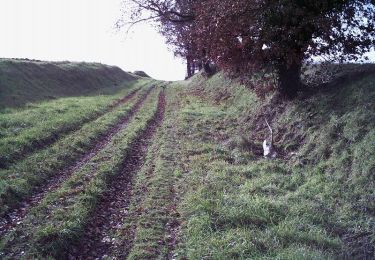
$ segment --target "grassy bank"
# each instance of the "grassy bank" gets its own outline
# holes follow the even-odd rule
[[[189,169],[182,182],[185,186],[183,200],[179,208],[186,221],[183,225],[180,253],[190,259],[206,258],[219,259],[247,258],[256,259],[303,259],[368,258],[374,256],[374,192],[375,188],[374,171],[375,163],[374,156],[375,88],[373,75],[345,82],[334,89],[327,89],[310,97],[286,103],[281,101],[275,96],[271,96],[262,101],[244,86],[217,75],[207,81],[198,77],[189,82],[189,90],[180,86],[182,107],[177,120],[181,134],[178,139],[182,141],[183,154]],[[275,133],[276,146],[280,152],[279,160],[264,160],[252,147],[261,147],[261,142],[269,134],[263,118],[270,120]]]
[[[22,106],[28,103],[33,103],[37,101],[55,99],[60,97],[64,97],[105,94],[112,94],[120,89],[124,84],[128,84],[136,79],[137,76],[127,73],[117,67],[94,63],[52,62],[10,59],[0,59],[0,109]]]

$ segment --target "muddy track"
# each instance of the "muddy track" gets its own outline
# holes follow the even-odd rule
[[[125,259],[132,247],[131,243],[133,239],[134,233],[124,234],[127,238],[128,244],[118,244],[113,235],[123,230],[124,221],[128,216],[128,212],[132,195],[133,178],[143,165],[148,148],[152,141],[157,129],[162,123],[164,118],[165,104],[165,95],[162,91],[159,96],[156,114],[146,128],[133,142],[130,152],[123,162],[123,167],[120,173],[112,179],[109,185],[109,189],[104,193],[101,200],[98,205],[96,210],[88,224],[84,235],[80,241],[80,245],[72,249],[69,259],[99,259],[112,254],[117,247],[121,252],[121,256],[116,256],[120,259]]]
[[[154,88],[153,86],[146,91],[123,118],[104,135],[100,137],[94,147],[82,156],[71,166],[63,170],[56,174],[45,183],[35,189],[32,196],[27,199],[20,205],[10,210],[4,217],[0,218],[0,235],[2,235],[18,224],[26,215],[29,209],[39,204],[46,194],[55,190],[75,172],[77,171],[90,160],[109,143],[113,136],[126,126],[130,120],[143,105],[147,97]]]
[[[165,236],[165,240],[167,244],[167,259],[176,259],[176,256],[174,255],[174,251],[176,247],[179,242],[179,234],[181,230],[181,224],[179,220],[179,218],[180,214],[179,214],[177,209],[178,199],[176,191],[174,186],[172,184],[171,191],[171,199],[172,203],[168,208],[168,213],[171,217],[167,224],[166,225]]]
[[[77,126],[73,126],[64,130],[60,132],[36,141],[32,144],[32,148],[27,148],[19,153],[12,156],[14,161],[7,162],[6,164],[0,164],[0,169],[7,169],[18,161],[23,159],[30,155],[34,152],[38,150],[42,149],[51,145],[60,139],[62,135],[67,135],[74,132],[78,130],[85,124],[93,121],[97,119],[101,116],[112,111],[117,107],[127,102],[136,95],[140,88],[139,88],[132,91],[127,95],[122,98],[115,101],[102,111],[97,113],[91,117],[87,118],[81,122]]]

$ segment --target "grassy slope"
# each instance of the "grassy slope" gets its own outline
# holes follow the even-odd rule
[[[187,168],[181,184],[186,187],[179,210],[183,213],[183,242],[180,247],[180,255],[186,255],[189,259],[208,258],[221,259],[242,258],[265,259],[317,259],[350,257],[365,258],[374,256],[375,190],[374,176],[375,162],[375,78],[372,74],[354,81],[348,81],[335,89],[319,93],[309,98],[288,103],[276,102],[277,97],[270,97],[262,103],[245,87],[225,79],[219,74],[207,81],[197,77],[189,83],[188,90],[177,88],[182,106],[177,119],[181,134],[179,139],[183,144],[182,158]],[[252,148],[254,144],[260,147],[263,138],[268,135],[264,115],[272,122],[276,137],[276,146],[285,152],[285,159],[266,160],[254,153]]]
[[[117,67],[94,63],[51,62],[21,60],[5,59],[0,59],[0,109],[8,107],[20,106],[28,103],[48,99],[52,99],[60,97],[89,95],[94,94],[111,94],[119,89],[124,82],[130,82],[136,79],[137,77],[123,71]]]

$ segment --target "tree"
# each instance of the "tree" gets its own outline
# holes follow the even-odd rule
[[[132,25],[141,21],[153,20],[158,22],[159,26],[159,30],[166,38],[169,45],[173,47],[173,50],[176,56],[179,56],[185,59],[187,64],[187,77],[191,77],[197,69],[200,69],[200,58],[195,41],[196,37],[194,34],[195,31],[194,26],[194,9],[196,0],[175,0],[177,1],[169,0],[164,1],[158,0],[129,0],[127,1],[135,4],[135,8],[133,8],[132,17],[133,22],[130,24]]]
[[[194,23],[190,22],[178,23],[171,22],[167,20],[163,21],[163,25],[160,29],[161,33],[165,36],[169,45],[173,47],[174,54],[183,58],[186,60],[187,68],[187,78],[191,77],[195,73],[196,67],[199,67],[199,56],[197,52],[196,53],[197,48],[194,35],[193,36],[194,28],[193,30]]]
[[[332,61],[344,61],[356,59],[375,45],[375,21],[374,0],[327,0],[323,1],[309,0],[162,0],[137,0],[139,7],[152,13],[165,31],[174,36],[180,35],[170,42],[177,46],[182,42],[186,43],[176,49],[187,51],[189,43],[194,43],[194,57],[209,59],[215,61],[222,69],[239,74],[251,73],[269,68],[273,69],[278,75],[280,92],[289,97],[294,97],[303,86],[300,80],[300,75],[303,62],[311,61],[312,57],[319,56],[327,57]],[[189,28],[187,34],[182,33],[184,28]]]

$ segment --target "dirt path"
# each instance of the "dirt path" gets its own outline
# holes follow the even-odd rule
[[[45,137],[47,138],[40,139],[34,144],[32,148],[29,148],[11,156],[18,159],[13,162],[9,162],[5,165],[0,165],[0,169],[9,169],[10,166],[32,154],[36,151],[42,149],[51,145],[60,139],[61,135],[67,135],[74,132],[78,130],[85,124],[93,121],[97,119],[107,113],[111,112],[117,107],[127,102],[137,94],[140,89],[139,88],[132,91],[127,95],[122,98],[115,101],[102,111],[99,112],[91,117],[87,118],[79,123],[79,125],[68,128],[60,132],[58,132],[51,136]]]
[[[0,220],[0,235],[2,235],[21,222],[31,208],[39,204],[46,194],[57,189],[66,180],[75,172],[90,160],[109,143],[113,136],[126,126],[130,120],[142,106],[147,97],[154,87],[152,87],[145,92],[126,115],[103,136],[99,138],[95,146],[76,161],[72,166],[65,169],[58,173],[44,184],[37,188],[32,196],[22,203],[19,207],[15,208],[3,217]],[[123,102],[131,98],[124,97]],[[134,96],[136,92],[129,94]]]
[[[128,215],[129,206],[132,196],[132,182],[133,178],[143,165],[147,151],[157,129],[162,123],[164,118],[165,104],[165,95],[163,91],[159,96],[156,114],[142,134],[133,142],[131,151],[124,161],[122,171],[111,182],[108,190],[103,194],[102,199],[99,204],[87,227],[85,234],[79,246],[73,249],[73,254],[70,259],[99,259],[104,258],[110,255],[116,247],[120,247],[122,254],[120,259],[124,259],[128,255],[131,245],[119,245],[116,241],[115,235],[117,231],[122,230],[124,224],[124,220]],[[126,241],[131,241],[134,234],[126,234],[130,238]]]

